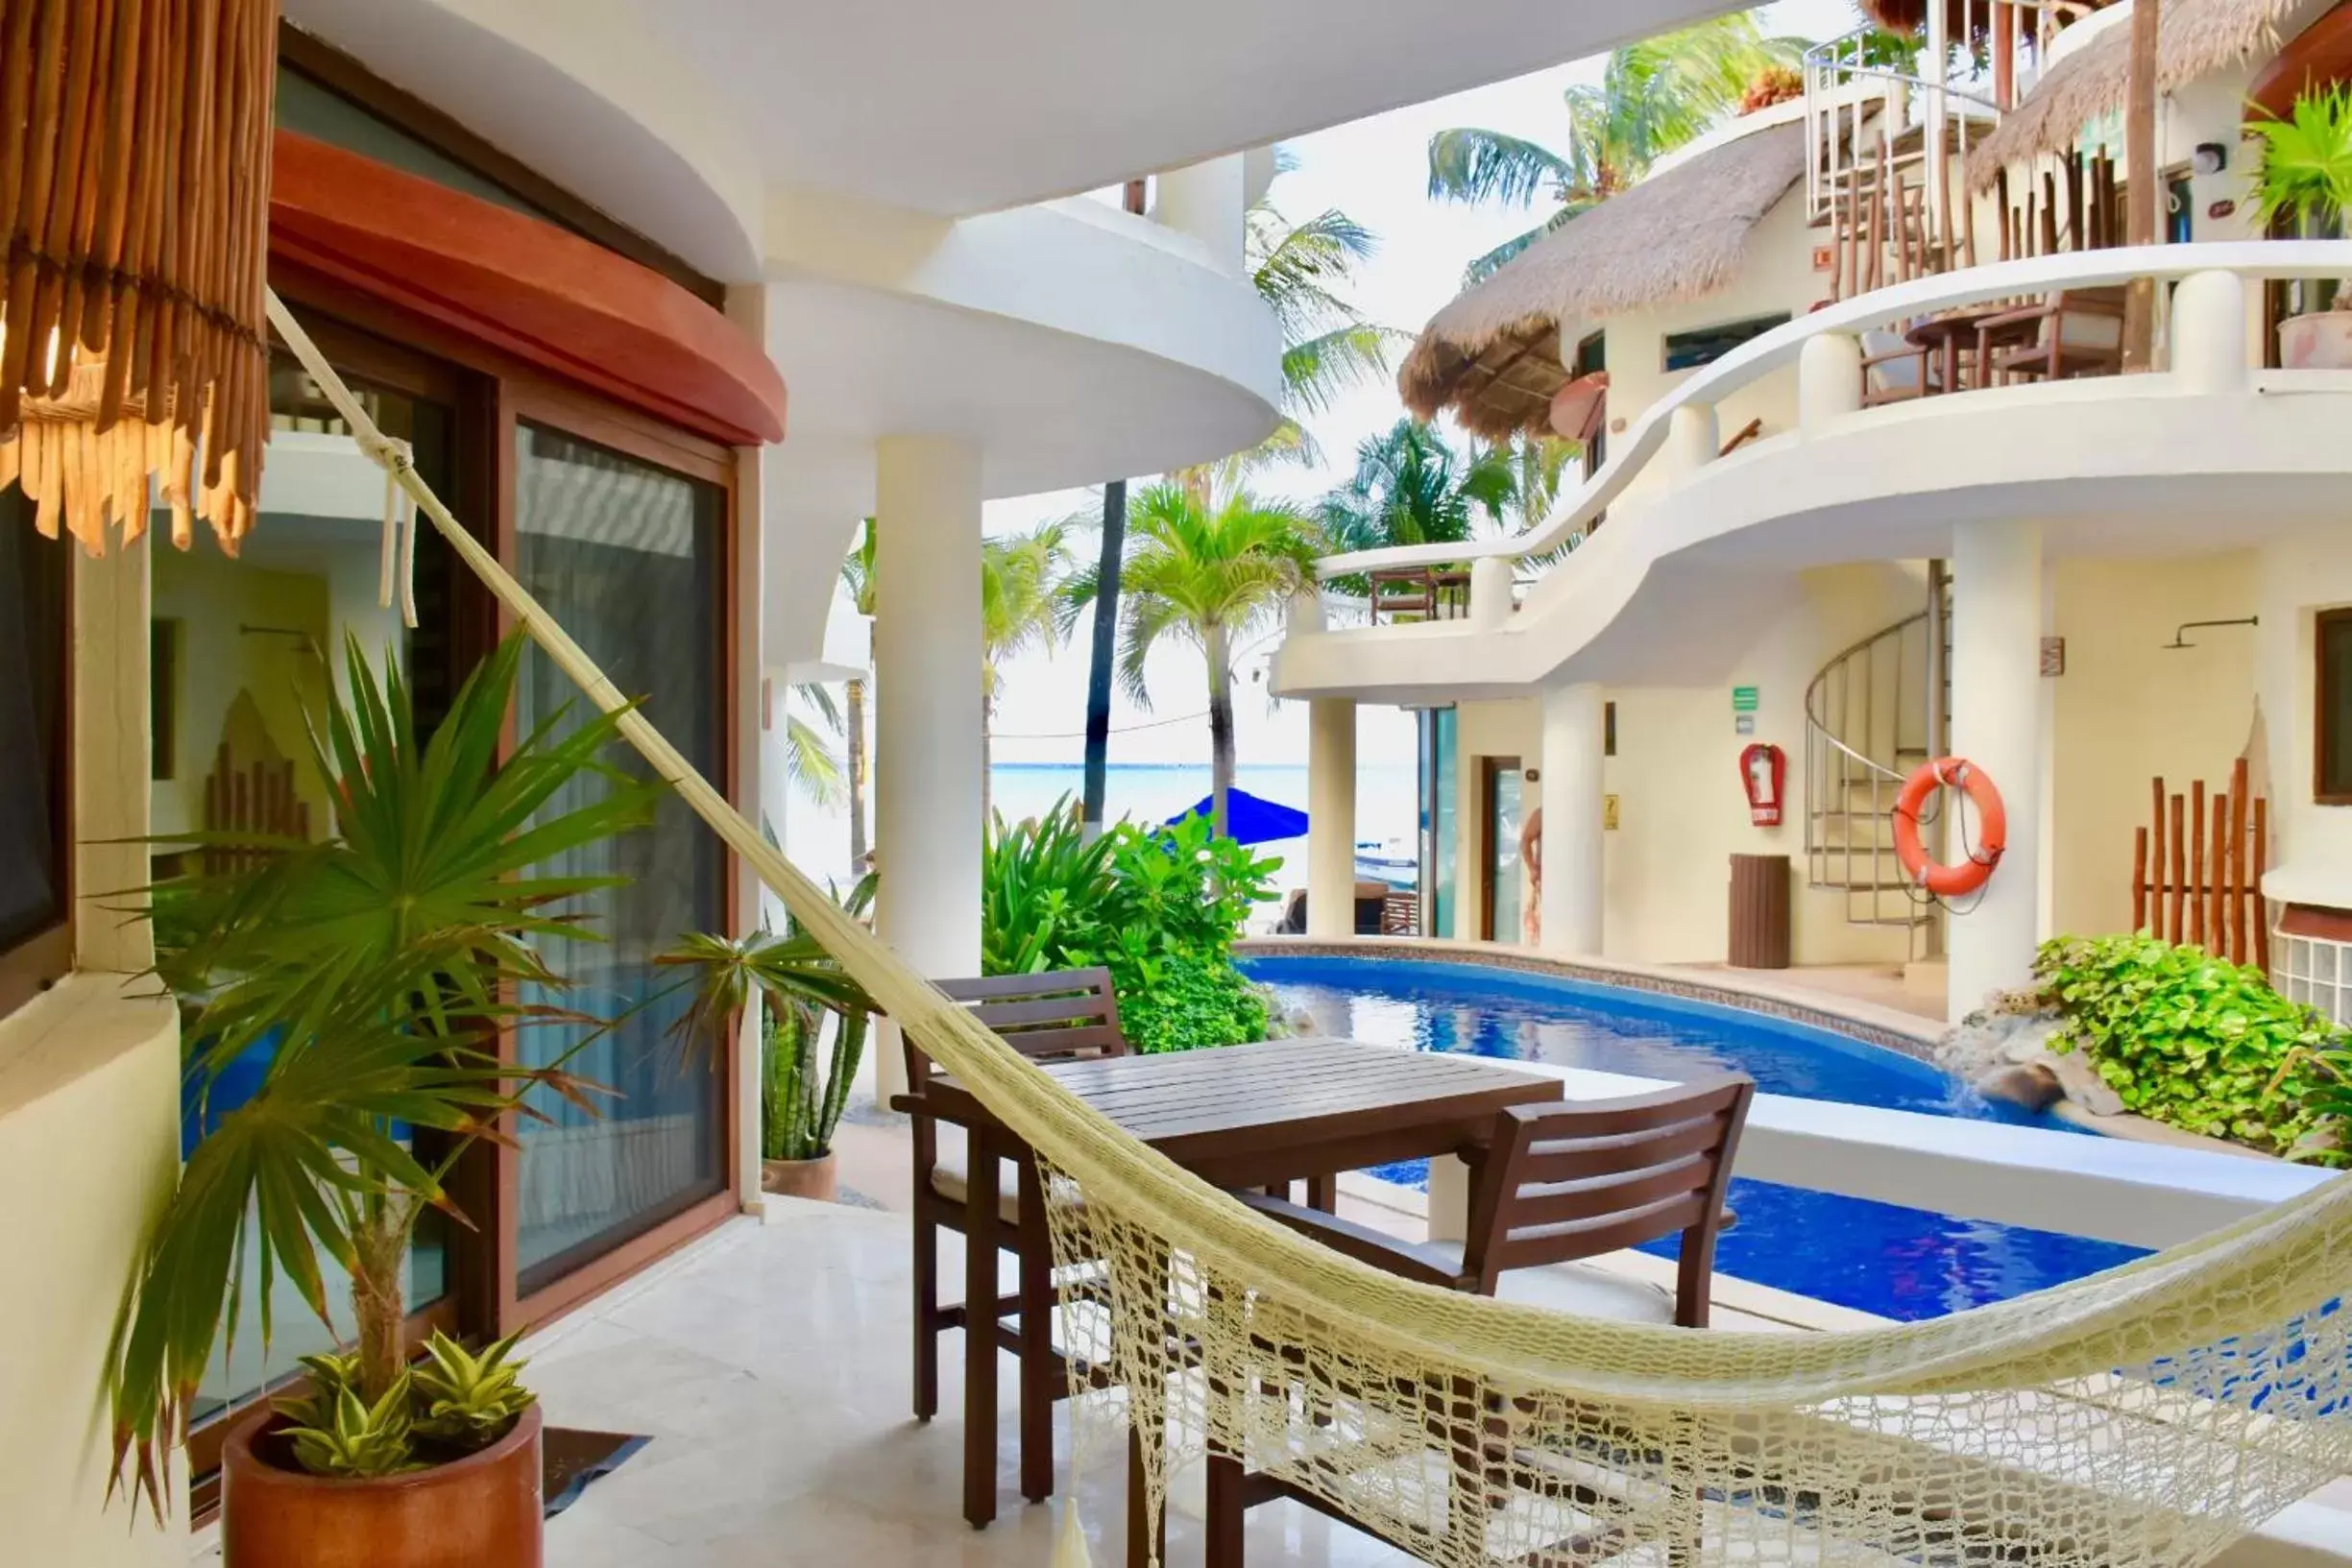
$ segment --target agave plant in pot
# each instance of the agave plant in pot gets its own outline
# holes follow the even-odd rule
[[[673,1033],[695,1049],[713,1049],[749,1006],[759,1008],[758,1033],[763,1042],[763,1187],[771,1194],[832,1200],[837,1192],[834,1140],[868,1035],[875,1004],[811,935],[788,916],[782,935],[763,930],[739,940],[696,932],[655,959],[657,964],[682,971],[691,993],[690,1006],[673,1026]],[[854,916],[864,919],[875,896],[877,876],[868,874],[839,903]]]
[[[2254,178],[2255,217],[2267,232],[2284,228],[2300,238],[2341,238],[2347,212],[2352,212],[2352,85],[2339,85],[2299,95],[2287,116],[2264,115],[2249,122],[2245,130],[2262,142],[2262,159]],[[2311,308],[2287,317],[2279,325],[2281,364],[2290,369],[2352,368],[2352,290],[2340,279],[2303,279],[2297,284]]]
[[[547,1001],[564,986],[535,953],[538,937],[585,934],[564,904],[612,879],[534,875],[530,868],[646,822],[658,790],[602,763],[614,721],[557,713],[500,752],[523,645],[511,639],[475,670],[427,739],[394,661],[379,678],[354,642],[347,649],[348,696],[331,696],[313,758],[333,807],[333,834],[319,844],[247,832],[182,835],[207,867],[151,888],[158,971],[187,1010],[189,1093],[206,1130],[148,1239],[118,1313],[109,1377],[118,1481],[162,1508],[166,1447],[179,1439],[216,1343],[257,1326],[270,1339],[273,1291],[286,1285],[340,1339],[332,1294],[348,1293],[351,1349],[307,1360],[307,1388],[281,1392],[235,1420],[223,1444],[223,1547],[232,1568],[409,1568],[463,1562],[536,1565],[540,1560],[540,1419],[505,1340],[477,1354],[437,1336],[412,1370],[403,1298],[407,1254],[424,1215],[457,1210],[445,1185],[461,1156],[542,1091],[593,1106],[594,1091],[563,1066],[525,1067],[500,1057],[499,1031],[552,1024],[594,1037],[579,1015]],[[231,1106],[211,1102],[226,1071],[260,1058],[257,1088]]]

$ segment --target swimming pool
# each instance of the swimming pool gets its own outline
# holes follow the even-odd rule
[[[1249,955],[1244,970],[1272,988],[1284,1009],[1305,1008],[1324,1032],[1415,1047],[1685,1081],[1734,1067],[1752,1075],[1764,1093],[1977,1120],[2063,1127],[2063,1123],[1985,1098],[1927,1063],[1815,1026],[1707,1001],[1474,964],[1371,957]],[[1719,1242],[1717,1268],[1721,1273],[1890,1317],[1916,1320],[2013,1296],[2107,1268],[2140,1254],[2123,1245],[1948,1216],[1739,1178],[1731,1193],[1740,1221]],[[1425,1163],[1375,1171],[1387,1179],[1426,1186]],[[1670,1239],[1643,1249],[1673,1256]]]

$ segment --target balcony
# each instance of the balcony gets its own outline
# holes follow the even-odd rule
[[[1944,556],[1955,522],[2027,515],[2046,519],[2055,552],[2219,549],[2337,514],[2332,500],[2351,466],[2336,434],[2352,409],[2352,374],[2258,369],[2248,301],[2263,280],[2352,272],[2352,246],[2341,242],[2245,242],[2066,253],[1931,275],[1833,303],[1753,340],[1678,386],[1612,444],[1610,460],[1539,529],[1509,539],[1348,553],[1319,564],[1322,579],[1469,564],[1467,613],[1459,618],[1335,630],[1303,606],[1273,669],[1277,693],[1409,702],[1518,693],[1553,678],[1641,685],[1712,682],[1780,607],[1798,571],[1820,565]],[[2168,350],[2151,374],[2083,376],[2058,343],[2066,325],[2048,303],[2117,287],[2138,275],[2173,286]],[[1983,355],[1999,375],[1943,374],[1915,345],[1901,357],[1929,395],[1888,396],[1890,361],[1864,351],[1871,336],[1962,314],[2018,336]],[[1715,405],[1777,378],[1794,419],[1731,450],[1719,440]],[[2021,351],[2058,356],[2061,374],[2025,379]],[[1952,354],[1964,367],[1979,353],[1974,334]],[[2016,327],[2029,314],[2039,323],[2028,341]]]

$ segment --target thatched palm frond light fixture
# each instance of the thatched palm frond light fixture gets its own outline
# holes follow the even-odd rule
[[[278,0],[0,0],[0,488],[20,481],[43,534],[70,533],[90,554],[104,554],[111,526],[128,544],[146,530],[150,475],[160,472],[176,543],[186,547],[200,515],[230,553],[251,526],[269,419],[263,302]]]

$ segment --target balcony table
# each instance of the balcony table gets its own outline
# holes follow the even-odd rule
[[[1140,1141],[1217,1186],[1256,1188],[1402,1160],[1455,1154],[1475,1169],[1499,1112],[1510,1106],[1562,1099],[1562,1082],[1478,1057],[1425,1052],[1336,1037],[1303,1037],[1182,1052],[1054,1063],[1040,1069]],[[930,1114],[967,1128],[966,1302],[998,1299],[999,1161],[1018,1161],[1022,1230],[1035,1226],[1043,1199],[1027,1149],[955,1078],[935,1073],[922,1094]],[[1052,1494],[1052,1260],[1024,1253],[1020,1260],[1022,1487],[1032,1501]],[[998,1379],[993,1321],[976,1314],[966,1315],[964,1511],[975,1529],[992,1522],[996,1508]],[[1145,1540],[1140,1509],[1129,1508],[1129,1558],[1139,1561]]]
[[[1960,358],[1963,342],[1975,350],[1979,323],[2014,308],[2014,302],[1992,302],[1942,311],[1913,322],[1903,334],[1905,341],[1937,354],[1941,376],[1934,390],[1945,393],[1966,390],[1960,379]],[[1979,385],[1984,384],[1985,367],[1980,363],[1975,367]]]

